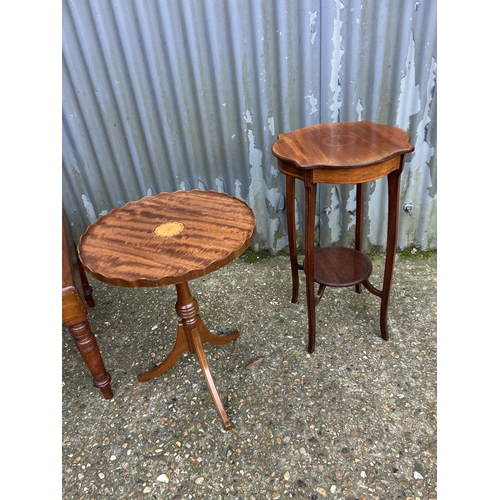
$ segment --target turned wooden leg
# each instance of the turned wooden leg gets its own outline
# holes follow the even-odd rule
[[[68,326],[68,329],[74,340],[78,349],[89,369],[93,377],[94,386],[101,389],[102,393],[106,399],[110,399],[114,396],[111,387],[111,377],[106,370],[94,335],[86,318],[84,321],[76,325]]]
[[[189,351],[196,354],[209,390],[219,415],[226,430],[231,429],[231,424],[216,388],[203,347],[203,343],[208,342],[217,345],[223,345],[234,340],[239,337],[239,332],[235,331],[228,335],[218,336],[211,333],[198,315],[198,305],[196,299],[191,295],[187,282],[176,285],[178,297],[175,310],[181,319],[178,324],[176,341],[172,350],[164,361],[152,369],[138,375],[139,381],[144,382],[162,374],[172,367],[184,352]]]
[[[364,210],[364,184],[358,183],[356,186],[356,218],[355,241],[355,249],[361,252],[362,250],[363,220]],[[362,284],[355,285],[355,289],[357,293],[361,293],[362,288]]]
[[[314,273],[314,241],[315,219],[316,193],[316,185],[306,178],[305,181],[305,195],[306,199],[305,214],[305,253],[304,268],[306,280],[307,311],[308,313],[308,353],[314,352],[315,346],[316,324],[315,308],[316,304]]]
[[[401,168],[388,174],[388,222],[387,237],[386,254],[383,287],[381,300],[380,321],[381,335],[384,340],[388,340],[389,336],[387,324],[387,315],[390,291],[392,282],[393,273],[396,250],[398,229],[399,195],[400,177],[404,160],[404,155],[401,160]]]
[[[296,304],[298,297],[299,282],[298,273],[297,249],[296,247],[296,232],[295,209],[295,178],[286,175],[286,202],[287,224],[290,257],[292,280],[292,295],[291,302]]]

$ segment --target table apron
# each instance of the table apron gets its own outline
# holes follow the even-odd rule
[[[278,168],[284,174],[304,181],[307,176],[310,175],[311,182],[315,184],[319,183],[340,184],[354,184],[372,181],[383,177],[393,171],[397,170],[402,167],[401,155],[398,155],[385,161],[370,165],[366,165],[346,167],[318,166],[310,169],[300,168],[293,163],[278,159]]]

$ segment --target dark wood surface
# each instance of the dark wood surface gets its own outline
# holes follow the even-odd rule
[[[88,273],[105,283],[126,287],[149,287],[180,283],[200,277],[222,267],[239,256],[252,242],[255,232],[255,219],[252,211],[246,203],[227,194],[210,191],[193,190],[159,194],[155,196],[148,196],[115,209],[90,226],[80,240],[79,251],[80,258]],[[182,224],[183,230],[175,235],[163,237],[155,234],[155,228],[168,223]]]
[[[105,398],[109,399],[113,397],[111,386],[111,378],[105,367],[98,345],[87,318],[87,310],[82,298],[84,298],[88,306],[94,306],[91,287],[89,285],[81,264],[78,259],[74,243],[72,239],[69,223],[63,211],[62,224],[62,322],[68,329],[93,378],[94,386],[100,389]]]
[[[191,190],[148,196],[115,209],[88,228],[80,240],[79,253],[83,265],[90,274],[102,281],[113,285],[136,288],[175,284],[177,292],[176,310],[179,317],[176,340],[170,353],[160,364],[138,375],[139,381],[144,382],[159,376],[172,367],[183,353],[189,351],[197,356],[202,372],[224,428],[229,430],[232,426],[216,388],[203,347],[205,341],[217,345],[224,345],[238,338],[239,334],[237,330],[228,335],[220,336],[211,333],[198,314],[198,303],[189,290],[188,281],[203,276],[224,266],[242,254],[251,243],[256,232],[255,217],[249,205],[234,197],[212,191]]]
[[[406,131],[393,126],[377,124],[369,121],[354,122],[328,123],[310,126],[287,133],[280,134],[272,149],[274,155],[278,158],[291,162],[301,169],[312,169],[320,167],[345,167],[351,170],[358,166],[366,166],[384,162],[390,159],[413,151],[414,147],[409,142],[410,136]]]
[[[317,283],[334,287],[346,287],[355,285],[363,282],[369,278],[372,270],[372,264],[370,259],[357,250],[340,246],[323,247],[315,251],[315,259],[314,278]]]
[[[306,293],[308,317],[308,351],[312,353],[315,348],[316,325],[315,310],[327,286],[355,286],[357,293],[361,292],[360,271],[363,267],[368,271],[365,260],[353,254],[353,262],[346,264],[348,254],[342,250],[315,252],[314,245],[317,183],[342,184],[357,184],[355,250],[361,252],[364,190],[362,184],[387,176],[388,188],[388,224],[383,289],[379,290],[370,283],[367,276],[361,283],[368,290],[381,298],[380,321],[381,337],[387,340],[389,336],[387,328],[387,312],[396,247],[398,221],[400,176],[403,170],[405,154],[413,152],[414,148],[409,142],[409,133],[399,128],[366,121],[356,122],[330,123],[315,125],[279,135],[272,149],[273,154],[278,160],[278,168],[286,177],[286,200],[287,222],[292,278],[292,302],[297,302],[299,282],[297,270],[303,270],[306,276]],[[295,179],[303,181],[305,190],[305,257],[302,265],[298,261],[296,243],[295,208]],[[317,294],[314,289],[315,278],[320,286]]]

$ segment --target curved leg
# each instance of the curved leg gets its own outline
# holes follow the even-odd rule
[[[286,175],[286,200],[287,222],[288,237],[291,268],[292,280],[292,295],[291,302],[296,304],[298,296],[299,281],[298,276],[298,263],[297,259],[296,236],[295,209],[295,178]]]
[[[165,360],[158,365],[151,369],[138,375],[138,381],[145,382],[163,374],[175,364],[182,354],[190,350],[188,341],[182,321],[179,321],[177,329],[177,337],[173,348]],[[200,319],[198,326],[202,343],[208,342],[217,345],[224,345],[238,338],[240,333],[236,330],[230,334],[223,336],[219,336],[212,334]]]
[[[177,329],[177,337],[173,349],[164,361],[152,369],[138,375],[138,380],[141,382],[145,382],[153,378],[161,375],[171,368],[184,352],[188,351],[189,349],[187,340],[182,323],[182,321],[179,321]]]
[[[214,382],[205,353],[204,351],[200,333],[198,329],[191,329],[190,332],[192,343],[203,373],[206,382],[218,413],[222,421],[224,429],[229,430],[232,426],[221,400]]]
[[[208,343],[216,345],[224,345],[238,338],[239,334],[238,330],[235,330],[229,334],[222,336],[212,334],[198,316],[198,329],[202,343],[208,342]]]
[[[363,218],[364,200],[364,184],[358,183],[356,186],[356,217],[355,240],[355,249],[361,252],[362,250]],[[355,289],[357,293],[361,293],[362,289],[362,285],[360,284],[355,285]]]
[[[111,388],[111,376],[106,370],[94,335],[87,320],[76,325],[68,326],[68,329],[72,336],[78,349],[93,377],[94,386],[102,391],[103,396],[107,399],[110,399],[114,396]]]
[[[318,291],[315,297],[315,305],[316,307],[319,303],[327,287],[323,284],[320,284],[318,290]]]
[[[79,272],[80,277],[84,294],[84,298],[86,302],[89,307],[94,307],[95,305],[94,299],[92,294],[93,290],[88,281],[87,275],[79,258],[76,251],[76,255]],[[76,244],[75,247],[76,250]]]
[[[198,315],[198,305],[196,300],[192,295],[186,282],[176,285],[178,297],[175,310],[181,319],[178,324],[176,341],[172,350],[165,360],[154,368],[138,375],[139,381],[144,382],[162,374],[172,367],[184,352],[189,351],[196,354],[211,395],[226,431],[231,428],[231,424],[216,388],[203,347],[203,343],[208,342],[217,345],[224,345],[238,338],[240,334],[237,330],[228,335],[222,336],[217,336],[211,333]]]
[[[308,318],[308,353],[314,352],[315,346],[316,323],[315,314],[316,299],[315,294],[314,269],[314,242],[316,191],[316,185],[306,178],[305,181],[305,194],[306,198],[305,215],[305,252],[304,269],[306,277],[306,290]]]
[[[401,157],[401,168],[388,174],[388,224],[387,237],[386,254],[384,276],[381,301],[380,320],[381,335],[384,340],[389,340],[389,335],[387,325],[387,313],[389,301],[390,290],[392,282],[393,271],[396,251],[398,228],[398,216],[400,177],[404,161],[404,156]]]
[[[196,300],[192,295],[186,282],[176,285],[178,297],[176,308],[178,314],[182,319],[183,328],[186,336],[190,351],[196,353],[197,357],[210,392],[224,427],[227,430],[231,428],[231,423],[224,408],[212,377],[206,356],[203,349],[203,341],[212,341],[216,340],[217,344],[226,343],[238,337],[239,333],[235,332],[218,340],[215,335],[211,334],[202,321],[198,314],[198,305]]]

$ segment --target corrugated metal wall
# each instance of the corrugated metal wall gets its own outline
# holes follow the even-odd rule
[[[411,213],[401,210],[399,247],[436,248],[436,0],[86,0],[63,0],[63,202],[76,238],[99,216],[128,201],[159,192],[197,188],[223,191],[249,201],[257,216],[256,248],[286,250],[285,181],[270,150],[278,134],[322,122],[367,120],[399,126],[409,131],[416,152],[408,156],[402,179],[401,205],[412,204]],[[355,204],[355,187],[321,185],[318,198],[318,221],[321,244],[344,243],[352,241]],[[367,197],[365,244],[384,247],[386,223],[386,191],[384,179],[371,184]],[[303,209],[303,190],[298,182],[297,205],[300,214]],[[298,216],[300,236],[303,218]]]

